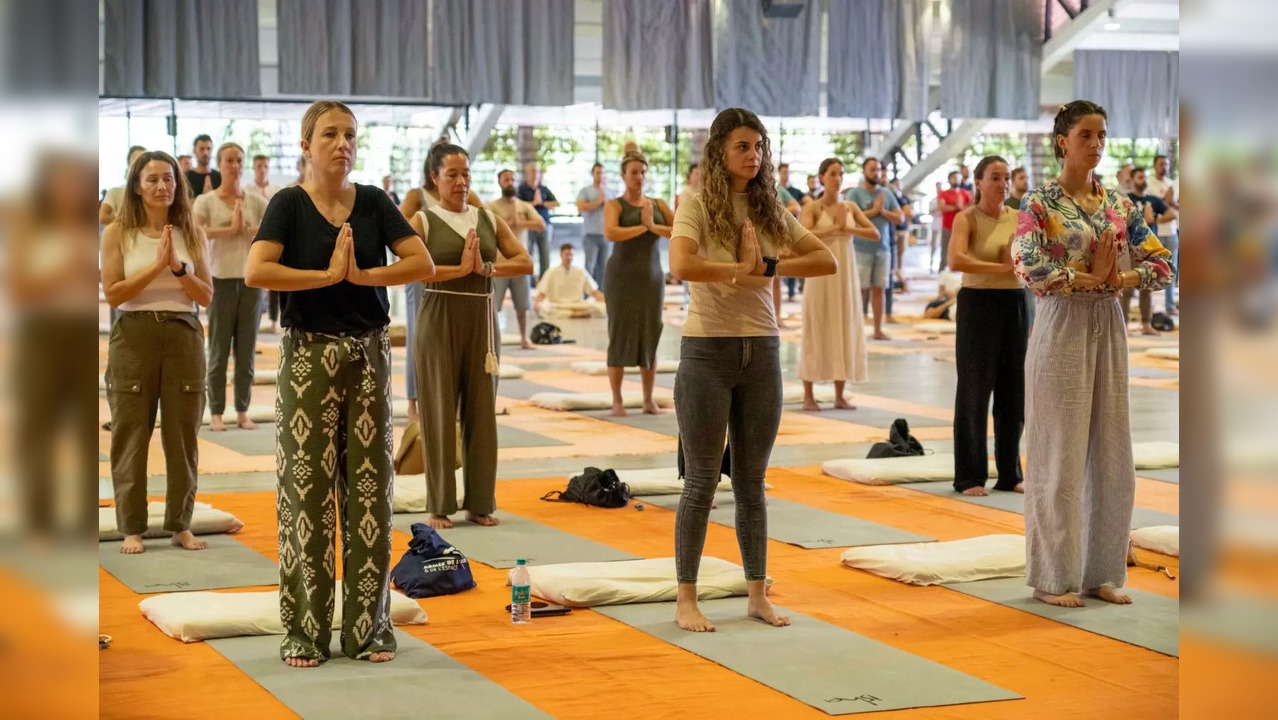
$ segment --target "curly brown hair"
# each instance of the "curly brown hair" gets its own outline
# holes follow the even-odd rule
[[[711,240],[722,247],[730,250],[735,249],[739,241],[740,228],[735,226],[730,187],[730,174],[726,166],[725,147],[729,135],[738,128],[747,127],[759,133],[762,139],[762,154],[759,172],[748,182],[746,190],[748,218],[763,236],[784,247],[792,245],[773,175],[771,150],[766,128],[753,112],[740,108],[731,108],[720,112],[712,123],[701,161],[702,175],[701,200],[710,229]]]

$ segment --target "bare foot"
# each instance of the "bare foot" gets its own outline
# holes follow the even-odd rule
[[[884,318],[884,322],[888,324],[901,324],[894,316],[889,315]]]
[[[886,341],[892,338],[881,331],[876,331],[873,336],[873,339],[878,340]]]
[[[988,496],[988,493],[983,486],[973,486],[962,491],[962,495],[978,497]]]
[[[376,663],[382,663],[391,661],[395,659],[396,653],[392,651],[384,651],[370,654],[367,659],[369,662]]]
[[[1040,590],[1035,590],[1033,594],[1034,599],[1056,606],[1073,608],[1085,606],[1083,600],[1075,593],[1070,592],[1058,595],[1050,594]]]
[[[1013,487],[1013,492],[1024,494],[1025,491],[1023,482],[1019,482]]]
[[[855,410],[858,408],[842,397],[837,397],[834,403],[834,407],[837,409],[851,410]]]
[[[258,425],[248,417],[247,412],[237,414],[237,425],[240,429],[247,430],[254,430],[258,429]]]
[[[656,403],[652,401],[645,401],[643,405],[643,413],[653,415],[661,414],[662,412]]]
[[[822,411],[820,405],[813,399],[809,398],[804,398],[803,409],[806,411],[813,412]]]
[[[711,501],[710,508],[711,510],[718,509],[718,505],[716,500],[712,499]]]
[[[747,613],[749,617],[758,619],[771,625],[777,627],[789,626],[792,623],[789,617],[779,615],[766,597],[760,597],[756,599],[752,598],[748,601],[748,609]]]
[[[1162,334],[1157,330],[1150,324],[1143,324],[1141,330],[1141,334],[1147,336],[1157,336]]]
[[[278,323],[273,321],[270,326],[269,332],[272,334],[278,334]]]
[[[527,339],[522,339],[520,345],[522,349],[529,350],[534,350],[538,347],[532,343]]]
[[[125,554],[140,554],[145,552],[145,547],[142,541],[141,535],[129,535],[124,538],[123,543],[120,549],[120,553]]]
[[[498,525],[499,521],[495,516],[487,514],[479,515],[467,512],[466,518],[468,522],[471,522],[486,527],[492,527]]]
[[[427,522],[429,526],[436,529],[446,529],[454,527],[451,521],[447,516],[437,515],[431,515]]]
[[[1115,604],[1132,604],[1131,597],[1117,588],[1106,585],[1096,588],[1084,591],[1084,595],[1095,597],[1107,602]]]
[[[304,668],[317,667],[320,663],[320,661],[316,659],[297,657],[291,657],[284,660],[285,664],[291,667]]]
[[[214,432],[224,432],[228,429],[220,415],[213,415],[210,420],[210,430]]]
[[[681,629],[693,632],[714,632],[716,627],[703,615],[695,602],[688,603],[678,602],[676,613],[676,623]]]
[[[188,530],[174,534],[171,541],[173,545],[189,551],[198,551],[206,549],[208,546],[207,542],[198,539]]]
[[[628,414],[623,403],[613,403],[612,409],[611,416],[616,417],[627,417]]]

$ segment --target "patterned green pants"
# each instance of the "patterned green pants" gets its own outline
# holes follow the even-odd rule
[[[289,329],[282,340],[276,408],[280,590],[280,612],[286,635],[281,647],[281,658],[328,659],[335,603],[336,531],[340,526],[343,568],[341,646],[346,656],[360,660],[375,652],[396,650],[390,621],[388,584],[391,544],[392,490],[392,422],[389,337],[383,328],[358,336],[340,337]]]

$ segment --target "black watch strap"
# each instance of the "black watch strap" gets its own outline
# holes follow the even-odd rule
[[[778,263],[778,258],[774,257],[763,257],[762,259],[766,266],[764,277],[774,277],[776,274]]]
[[[174,276],[181,277],[187,274],[188,270],[187,265],[184,261],[181,265],[180,270],[176,271],[171,270]]]

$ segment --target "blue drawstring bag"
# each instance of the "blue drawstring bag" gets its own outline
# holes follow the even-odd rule
[[[476,586],[467,558],[458,550],[442,538],[434,528],[422,523],[416,523],[411,526],[413,535],[409,550],[391,571],[391,579],[394,586],[410,598],[423,598],[454,594],[468,590]]]

